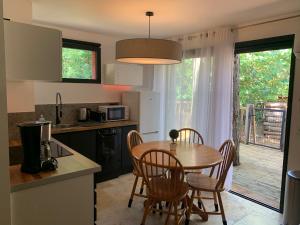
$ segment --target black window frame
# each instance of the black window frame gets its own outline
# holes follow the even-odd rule
[[[230,191],[230,192],[254,202],[276,211],[283,213],[284,206],[285,202],[286,176],[288,167],[288,161],[291,131],[292,115],[292,108],[293,96],[295,85],[295,74],[296,58],[293,49],[295,37],[295,34],[286,35],[273,37],[235,43],[235,49],[234,53],[236,54],[256,52],[285,49],[290,48],[292,49],[291,57],[290,76],[288,98],[288,108],[286,118],[286,129],[284,150],[283,157],[282,178],[280,200],[280,204],[279,209],[273,207],[260,202],[243,195]]]
[[[87,79],[67,78],[63,78],[62,76],[62,81],[68,83],[95,83],[100,84],[101,82],[101,44],[97,43],[83,41],[64,38],[63,39],[62,48],[68,48],[77,49],[94,51],[96,54],[96,79]]]

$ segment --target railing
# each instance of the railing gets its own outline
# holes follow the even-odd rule
[[[279,149],[283,151],[285,139],[286,109],[258,108],[254,108],[253,104],[247,106],[244,128],[244,136],[246,144],[252,144],[259,145],[272,148]]]
[[[192,101],[190,100],[177,100],[176,103],[176,127],[178,128],[189,127],[191,126],[192,108]]]

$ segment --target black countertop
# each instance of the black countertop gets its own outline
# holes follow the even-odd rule
[[[14,146],[9,148],[9,152],[10,166],[13,165],[21,164],[23,161],[23,153],[22,146]],[[50,143],[51,155],[52,157],[57,158],[58,158],[71,155],[74,154],[70,152],[65,148],[55,142],[51,141]]]

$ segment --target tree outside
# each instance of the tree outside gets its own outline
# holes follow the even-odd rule
[[[84,79],[91,79],[95,76],[94,71],[93,57],[95,57],[95,56],[92,51],[86,50],[67,48],[63,48],[62,53],[63,60],[62,63],[63,70],[62,72],[63,78]]]
[[[243,108],[248,104],[255,104],[263,102],[277,102],[279,97],[288,97],[290,71],[291,53],[292,49],[285,49],[283,50],[277,50],[240,54],[240,104]]]
[[[177,65],[176,68],[176,82],[181,85],[176,85],[176,99],[182,101],[190,101],[192,100],[193,92],[193,69],[194,59],[190,58],[188,59],[184,59],[181,64]]]

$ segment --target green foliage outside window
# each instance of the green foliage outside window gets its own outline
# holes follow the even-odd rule
[[[86,50],[67,48],[63,48],[62,51],[62,58],[63,56],[62,67],[63,67],[62,76],[63,78],[82,79],[93,79],[95,75],[93,73],[93,57],[95,57],[92,51]]]
[[[285,49],[283,50],[276,50],[260,52],[246,53],[240,54],[240,105],[245,106],[248,104],[256,104],[262,102],[277,102],[279,97],[288,97],[290,71],[291,53],[291,49]]]
[[[184,59],[181,64],[179,64],[176,68],[176,83],[177,81],[176,90],[176,98],[177,100],[186,101],[190,101],[192,100],[193,90],[193,60],[192,58],[190,59]]]
[[[254,104],[262,102],[274,102],[278,101],[278,97],[287,97],[288,95],[290,71],[291,53],[291,49],[285,49],[283,50],[277,50],[240,54],[240,102],[241,106],[245,106],[248,104]],[[191,58],[189,59],[184,59],[181,64],[176,65],[176,96],[177,100],[186,101],[191,101],[193,93],[193,72],[195,60]]]

